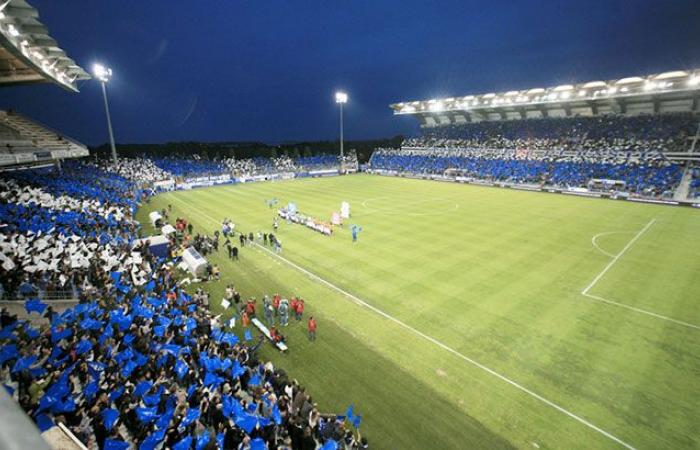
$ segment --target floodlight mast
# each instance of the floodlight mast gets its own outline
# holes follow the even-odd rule
[[[100,64],[95,64],[93,67],[93,73],[96,79],[100,81],[102,90],[105,110],[111,149],[113,162],[117,165],[117,153],[114,138],[106,90],[106,84],[112,76],[112,70]]]
[[[344,154],[343,118],[343,104],[347,103],[348,97],[347,93],[341,91],[337,91],[335,95],[335,101],[339,104],[340,112],[340,157],[343,158]]]

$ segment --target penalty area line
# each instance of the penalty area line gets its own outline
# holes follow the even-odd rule
[[[312,279],[345,296],[357,304],[366,308],[424,339],[448,352],[523,392],[602,435],[624,447],[631,450],[637,450],[633,446],[576,414],[553,402],[507,377],[461,353],[432,337],[418,330],[398,319],[375,307],[351,293],[346,291],[304,268],[289,260],[256,243],[253,244],[273,257],[280,260]],[[176,199],[216,224],[217,220],[182,199]]]
[[[611,300],[600,296],[594,295],[589,293],[592,288],[598,283],[607,272],[631,247],[656,221],[655,217],[643,227],[625,246],[617,255],[610,255],[598,247],[595,240],[600,236],[623,232],[613,232],[601,233],[593,237],[592,242],[594,246],[604,253],[612,257],[611,261],[603,269],[581,292],[582,295],[590,299],[611,305],[627,309],[639,313],[687,327],[700,330],[700,326],[698,325],[682,321],[647,310]]]

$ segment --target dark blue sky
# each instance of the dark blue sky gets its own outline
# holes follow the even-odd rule
[[[555,85],[567,82],[605,79],[700,66],[700,5],[697,0],[495,1],[268,0],[139,0],[29,0],[66,53],[88,70],[96,60],[113,67],[115,75],[108,88],[117,142],[142,143],[187,140],[217,141],[240,140],[279,141],[333,139],[337,136],[337,109],[332,94],[338,87],[348,90],[351,99],[346,109],[346,137],[350,139],[385,137],[416,132],[412,119],[393,117],[387,105],[397,101]],[[81,94],[72,94],[52,85],[10,87],[0,89],[0,108],[14,108],[90,145],[106,141],[106,129],[98,83],[90,81],[80,84]]]

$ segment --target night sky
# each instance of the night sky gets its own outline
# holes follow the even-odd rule
[[[414,119],[393,117],[387,105],[392,102],[556,85],[564,83],[616,78],[700,66],[700,5],[697,0],[501,1],[389,1],[373,0],[323,1],[197,0],[28,0],[39,10],[40,18],[68,55],[88,70],[97,60],[111,66],[116,74],[108,86],[116,140],[123,143],[150,143],[187,140],[280,142],[337,138],[338,116],[332,93],[343,88],[351,95],[346,110],[346,139],[378,138],[417,132]],[[0,108],[13,108],[91,146],[105,142],[107,135],[99,84],[93,80],[80,83],[81,94],[72,94],[52,84],[0,88]]]

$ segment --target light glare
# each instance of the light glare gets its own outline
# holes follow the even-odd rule
[[[97,63],[93,65],[93,74],[99,81],[104,82],[108,82],[112,75],[112,70],[102,65],[102,64]]]
[[[336,103],[347,103],[348,97],[347,93],[338,91],[340,92],[338,92],[335,93],[335,99]]]

